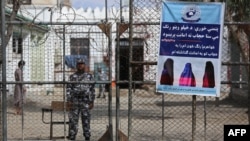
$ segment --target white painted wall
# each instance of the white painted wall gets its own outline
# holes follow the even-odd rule
[[[76,22],[98,22],[105,21],[106,16],[105,12],[106,12],[105,8],[96,8],[92,9],[90,8],[84,9],[82,8],[78,9],[74,9],[70,7],[66,6],[60,8],[55,5],[33,5],[29,6],[23,6],[19,14],[29,18],[31,21],[38,22],[48,22],[48,24],[51,22],[69,22],[67,23]],[[147,61],[156,61],[158,56],[158,47],[160,28],[154,25],[152,26],[148,25],[144,26],[140,25],[134,28],[135,33],[134,37],[142,38],[146,38],[145,49],[144,48],[145,53],[144,60]],[[56,28],[56,25],[50,26],[51,30],[46,41],[44,45],[44,63],[47,69],[43,70],[45,71],[44,81],[54,81],[54,64],[53,59],[49,60],[48,59],[54,56],[54,52],[56,48],[62,48],[63,46],[62,40],[53,32]],[[120,22],[120,9],[114,7],[107,10],[108,22],[112,22],[112,61],[111,59],[112,67],[112,80],[115,80],[115,49],[116,27],[116,22]],[[143,8],[141,9],[136,9],[135,14],[133,19],[135,23],[146,22],[160,22],[160,9],[153,9]],[[91,61],[90,68],[93,72],[94,64],[102,61],[101,53],[95,53],[95,51],[91,49]],[[148,66],[144,71],[145,80],[155,80],[154,74],[152,77],[152,72],[156,72],[156,66]],[[104,36],[103,40],[98,40],[98,39],[91,41],[92,48],[107,47],[107,41]],[[122,12],[126,23],[129,18],[129,11],[127,6]],[[70,36],[66,35],[66,55],[69,54],[69,38],[75,35]],[[27,42],[31,42],[25,46],[28,51],[34,47],[30,39],[29,40],[30,36],[27,36]],[[66,31],[79,31],[78,26],[74,26],[70,25],[72,26],[67,26]],[[29,64],[31,59],[28,54],[24,59],[29,61],[27,62],[27,66],[33,64]],[[121,35],[121,38],[128,38],[128,31]],[[14,68],[10,68],[8,76],[12,76]],[[30,76],[26,74],[26,80],[31,80]],[[10,62],[14,65],[18,59]],[[9,56],[13,55],[9,51]],[[29,54],[32,52],[23,52]],[[86,36],[84,33],[82,36]],[[96,37],[90,37],[94,39]],[[91,27],[89,31],[91,32]],[[30,70],[29,68],[26,69]]]

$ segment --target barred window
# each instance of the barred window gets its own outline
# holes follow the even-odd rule
[[[72,38],[70,39],[71,49],[71,55],[87,55],[85,56],[89,57],[89,47],[90,41],[89,43],[89,38]]]
[[[17,37],[13,36],[12,43],[13,52],[19,54],[21,54],[23,49],[23,39],[21,37]]]

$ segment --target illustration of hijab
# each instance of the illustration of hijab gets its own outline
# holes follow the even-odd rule
[[[160,84],[165,85],[173,85],[174,76],[173,67],[173,59],[168,58],[164,63],[164,64],[161,76],[160,83]]]
[[[195,87],[196,85],[196,81],[194,75],[192,71],[192,68],[191,63],[186,63],[185,67],[182,73],[181,74],[179,81],[179,85],[182,86],[188,86]]]
[[[214,88],[215,86],[214,71],[214,67],[211,61],[207,61],[206,63],[205,70],[203,78],[203,82],[202,87]]]

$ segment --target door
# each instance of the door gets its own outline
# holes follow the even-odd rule
[[[120,40],[120,57],[119,55],[120,67],[119,72],[120,80],[125,80],[129,81],[129,39],[125,38],[121,39]],[[134,38],[136,39],[133,39],[132,54],[132,61],[143,61],[143,39],[138,38]],[[143,65],[133,65],[132,68],[132,81],[143,81]],[[128,88],[128,83],[126,84],[120,84],[120,88]],[[137,84],[136,86],[138,89],[141,85]]]

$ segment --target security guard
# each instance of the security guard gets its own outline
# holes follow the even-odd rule
[[[81,83],[80,82],[84,82],[94,80],[92,75],[88,73],[85,72],[85,63],[84,59],[78,59],[77,62],[77,71],[69,77],[69,81],[75,82],[79,82],[79,83],[68,83],[66,87],[67,102],[71,105],[69,113],[69,134],[68,138],[71,140],[75,140],[78,130],[78,125],[79,117],[81,116],[83,132],[83,136],[84,136],[86,141],[89,141],[90,139],[91,134],[90,129],[90,110],[94,107],[95,93],[94,84]]]

